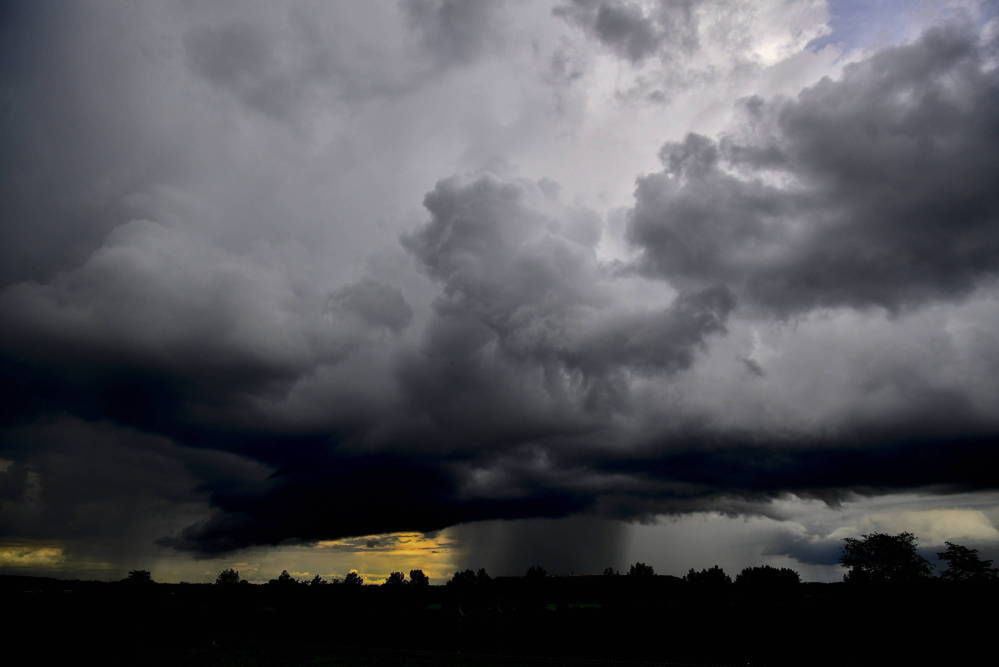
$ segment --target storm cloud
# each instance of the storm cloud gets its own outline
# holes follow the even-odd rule
[[[572,156],[561,157],[571,188],[539,173],[558,137],[613,144],[619,128],[583,122],[629,100],[618,91],[587,97],[586,84],[597,90],[605,51],[637,68],[658,60],[663,87],[679,72],[777,72],[825,30],[823,2],[795,5],[809,29],[756,42],[724,27],[744,14],[764,23],[774,7],[721,9],[713,3],[559,3],[553,6],[437,1],[364,8],[262,5],[244,13],[222,4],[203,10],[75,8],[66,19],[41,10],[11,9],[2,75],[9,91],[3,126],[3,238],[0,296],[0,401],[0,528],[6,538],[65,544],[82,558],[123,561],[163,548],[207,557],[255,547],[454,527],[468,549],[463,562],[511,571],[547,559],[572,572],[620,564],[622,523],[686,513],[772,514],[774,499],[793,497],[836,505],[858,497],[917,491],[928,495],[996,491],[999,297],[999,81],[995,25],[961,21],[877,52],[860,54],[792,95],[755,94],[724,102],[728,119],[717,128],[650,130],[645,151],[661,161],[652,173],[616,173],[613,152],[601,150],[575,174]],[[827,563],[833,537],[780,534],[769,552]],[[636,185],[630,201],[588,190],[590,169]],[[585,558],[551,541],[565,544],[596,530],[600,543]],[[553,83],[550,64],[571,56],[579,74]],[[32,29],[46,30],[59,49],[41,60]],[[60,106],[51,103],[65,82],[73,82]]]
[[[754,303],[782,313],[834,306],[898,308],[932,299],[960,296],[994,275],[999,261],[999,195],[993,183],[999,170],[999,122],[991,111],[999,97],[999,77],[989,62],[989,50],[972,35],[953,28],[933,30],[911,45],[891,49],[848,67],[840,81],[824,80],[791,99],[764,100],[756,97],[741,102],[742,121],[718,141],[695,133],[662,148],[663,171],[640,179],[628,235],[643,250],[643,268],[680,284],[723,281]]]

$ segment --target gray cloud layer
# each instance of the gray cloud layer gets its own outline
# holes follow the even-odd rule
[[[131,90],[105,92],[124,107],[120,129],[98,115],[110,105],[82,85],[60,113],[51,107],[52,87],[31,83],[32,65],[3,71],[12,88],[30,93],[4,122],[5,172],[19,159],[32,167],[3,187],[4,235],[28,259],[5,256],[0,304],[0,367],[5,377],[0,470],[0,526],[12,535],[39,539],[102,536],[106,528],[83,521],[67,532],[74,502],[117,504],[134,493],[168,517],[138,532],[177,549],[211,555],[245,547],[401,530],[432,530],[475,520],[596,514],[623,519],[707,509],[748,513],[786,492],[835,500],[846,494],[921,487],[942,491],[995,488],[997,418],[986,408],[997,384],[985,368],[999,347],[994,334],[994,274],[999,267],[997,74],[989,41],[969,28],[936,29],[912,44],[880,52],[790,99],[745,99],[737,122],[718,139],[695,134],[662,147],[662,171],[641,177],[627,218],[627,257],[611,261],[601,252],[608,233],[598,213],[561,200],[555,183],[478,173],[429,181],[420,220],[386,223],[365,207],[395,188],[337,123],[363,122],[343,108],[385,115],[384,132],[399,132],[395,106],[413,105],[427,115],[445,112],[418,94],[422,87],[446,86],[466,62],[504,47],[493,4],[428,2],[373,17],[399,33],[402,52],[353,58],[298,12],[280,12],[278,21],[237,21],[228,12],[181,25],[183,38],[151,68],[182,66],[185,90],[208,91],[206,107],[192,112],[173,100],[174,116],[145,129],[135,116],[161,118]],[[648,35],[631,5],[577,3],[562,12],[633,61],[649,56],[671,32],[690,42],[683,13],[661,17]],[[841,320],[881,307],[894,319],[864,340],[830,330]],[[769,360],[743,342],[780,329],[793,315],[802,330]],[[59,81],[104,80],[82,63],[63,58],[46,66]],[[287,177],[293,160],[286,143],[305,153],[310,175]],[[823,366],[827,352],[851,369],[838,385]],[[232,145],[209,140],[230,119],[241,124]],[[337,162],[307,153],[328,134]],[[360,247],[374,246],[373,260],[342,270]],[[27,61],[37,47],[21,39],[5,48]],[[37,146],[48,128],[64,128],[68,140]],[[113,22],[81,37],[87,45],[115,26]],[[74,476],[92,456],[93,482]],[[104,478],[120,479],[123,489],[95,490]],[[892,353],[877,354],[885,339],[903,341]],[[940,373],[941,359],[968,374]],[[393,134],[375,151],[393,152]],[[609,537],[600,557],[617,554]]]

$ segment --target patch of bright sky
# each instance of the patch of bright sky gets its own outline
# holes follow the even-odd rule
[[[846,51],[858,50],[867,51],[911,40],[924,30],[934,25],[951,20],[965,19],[984,23],[989,18],[999,14],[999,3],[987,0],[831,0],[829,4],[831,32],[810,42],[808,49],[819,50],[830,45],[836,45]]]
[[[64,562],[65,556],[64,550],[58,546],[53,546],[29,544],[10,544],[0,546],[0,568],[33,568],[58,566]]]
[[[680,576],[689,568],[703,568],[718,564],[733,577],[744,567],[755,563],[795,569],[806,581],[840,581],[845,570],[834,564],[803,563],[773,548],[788,537],[798,537],[802,542],[824,545],[834,553],[844,538],[872,532],[913,532],[926,558],[936,565],[935,555],[948,540],[979,549],[983,557],[993,559],[999,554],[999,495],[992,493],[971,493],[943,496],[909,493],[867,498],[858,497],[833,508],[818,500],[788,496],[772,501],[772,516],[729,516],[711,512],[660,518],[658,522],[631,525],[625,558],[629,563],[638,560],[652,564],[658,573]]]
[[[416,532],[394,533],[324,541],[311,545],[290,546],[252,549],[219,558],[195,560],[182,555],[174,556],[167,554],[150,568],[156,581],[167,581],[212,582],[221,570],[231,568],[238,570],[242,578],[254,583],[263,583],[278,576],[285,569],[296,579],[307,580],[317,575],[329,580],[336,578],[342,579],[347,572],[356,571],[370,584],[382,584],[391,572],[398,571],[407,575],[412,569],[421,569],[430,579],[432,584],[444,584],[457,569],[455,544],[446,531],[430,536]]]

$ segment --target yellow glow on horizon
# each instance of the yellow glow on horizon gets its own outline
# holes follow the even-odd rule
[[[312,547],[315,552],[337,554],[339,560],[349,563],[349,568],[343,571],[355,570],[363,577],[366,583],[379,583],[385,580],[392,571],[402,571],[408,576],[409,570],[420,569],[435,583],[444,583],[458,567],[455,561],[455,545],[445,531],[432,536],[416,532],[403,532],[321,541]],[[332,574],[339,577],[343,574]]]
[[[20,544],[18,545],[8,545],[0,546],[0,566],[11,567],[55,567],[61,565],[65,559],[65,552],[61,547]]]
[[[349,571],[356,571],[367,584],[382,584],[391,572],[400,571],[408,577],[411,570],[420,569],[436,584],[444,584],[459,567],[461,552],[453,538],[446,530],[429,536],[418,532],[389,533],[322,541],[314,544],[250,549],[233,556],[202,560],[171,552],[150,560],[138,560],[122,565],[99,561],[79,560],[67,547],[51,543],[0,542],[0,567],[9,571],[37,569],[53,575],[87,579],[119,579],[130,569],[149,569],[155,581],[167,583],[186,581],[212,583],[222,569],[235,568],[245,580],[255,583],[264,583],[277,577],[284,570],[300,581],[309,582],[316,574],[327,580],[342,579]]]

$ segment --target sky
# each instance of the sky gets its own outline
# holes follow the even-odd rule
[[[641,560],[667,575],[717,563],[730,572],[765,563],[796,568],[806,580],[838,581],[842,538],[873,532],[913,531],[930,561],[948,539],[999,557],[999,24],[997,4],[989,1],[660,0],[425,0],[362,2],[85,2],[3,2],[0,22],[0,573],[114,579],[141,567],[161,581],[210,581],[227,566],[258,582],[279,574],[338,576],[354,568],[373,583],[395,570],[424,569],[437,584],[465,566],[516,575],[535,563],[559,574],[597,573]]]

